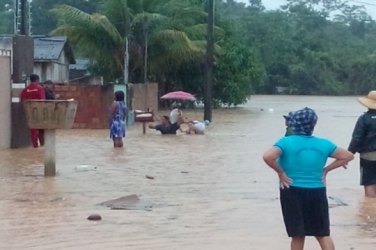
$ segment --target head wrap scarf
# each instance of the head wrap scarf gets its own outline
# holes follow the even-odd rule
[[[291,129],[293,134],[302,135],[308,135],[306,136],[312,135],[315,126],[317,122],[318,118],[314,110],[307,107],[306,108],[293,112],[289,112],[288,117],[285,117],[286,121],[286,124],[289,129]]]

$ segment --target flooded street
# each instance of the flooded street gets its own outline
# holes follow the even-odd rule
[[[285,133],[283,114],[308,106],[316,110],[319,118],[314,134],[329,138],[340,146],[347,147],[357,118],[365,110],[354,97],[264,96],[253,96],[247,104],[237,108],[213,110],[213,122],[204,135],[186,135],[181,133],[176,136],[163,136],[151,129],[144,136],[140,123],[128,128],[124,149],[114,149],[107,130],[62,130],[57,132],[57,177],[43,177],[43,148],[0,150],[0,249],[76,250],[87,249],[141,249],[240,250],[245,249],[264,250],[276,250],[289,249],[289,241],[284,228],[278,196],[278,176],[262,162],[262,153]],[[359,184],[359,164],[357,154],[355,160],[350,163],[347,170],[339,169],[330,173],[328,177],[328,195],[342,200],[348,206],[335,206],[330,209],[332,235],[337,249],[344,250],[348,249],[371,250],[376,249],[376,200],[363,198],[363,188]],[[151,211],[137,210],[113,210],[97,204],[105,201],[133,194],[138,195],[140,199],[152,203]],[[184,116],[190,119],[202,119],[204,110],[184,111]],[[307,238],[305,250],[319,249],[318,244],[313,238]],[[90,214],[100,214],[103,220],[95,222],[86,219]]]

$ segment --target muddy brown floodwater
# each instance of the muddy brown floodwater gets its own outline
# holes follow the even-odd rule
[[[358,104],[355,97],[273,96],[253,96],[247,104],[234,109],[213,110],[213,122],[203,136],[179,134],[175,136],[162,136],[150,130],[143,136],[141,124],[136,124],[128,129],[124,150],[113,149],[107,130],[66,130],[57,132],[57,177],[43,177],[43,149],[26,148],[0,151],[0,249],[36,249],[40,250],[101,249],[180,249],[205,250],[209,249],[238,250],[246,249],[263,250],[289,249],[289,240],[286,235],[279,206],[277,175],[266,166],[261,158],[263,152],[284,133],[284,122],[282,114],[308,106],[317,110],[319,120],[314,134],[327,137],[343,147],[347,147],[356,119],[366,109]],[[363,189],[359,185],[359,164],[357,155],[355,160],[350,163],[347,170],[341,169],[331,172],[328,178],[328,195],[345,202],[348,206],[334,206],[330,209],[332,235],[338,250],[350,249],[371,250],[376,249],[376,200],[363,198]],[[143,201],[153,205],[149,210],[114,210],[97,205],[105,201],[135,194]],[[202,120],[202,110],[184,112],[185,117]],[[306,250],[319,249],[315,239],[307,238]],[[102,221],[90,221],[86,218],[93,213],[101,215]]]

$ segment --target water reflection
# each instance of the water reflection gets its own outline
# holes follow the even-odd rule
[[[329,138],[346,148],[356,119],[364,110],[353,97],[255,96],[244,106],[234,109],[213,110],[213,121],[204,136],[179,134],[175,136],[163,136],[151,129],[144,136],[141,124],[136,124],[128,129],[124,149],[114,149],[107,130],[58,130],[57,135],[57,177],[43,178],[43,148],[37,149],[32,148],[0,151],[0,218],[2,226],[0,230],[0,249],[177,249],[288,249],[289,241],[285,232],[279,207],[277,177],[262,161],[261,154],[285,132],[283,114],[307,106],[315,108],[320,118],[315,133]],[[344,201],[348,206],[330,208],[333,237],[338,249],[375,249],[375,200],[363,200],[362,188],[358,184],[358,163],[355,159],[346,169],[335,170],[328,177],[328,194]],[[133,194],[156,205],[149,211],[116,211],[97,206],[101,202]],[[202,120],[202,109],[183,112],[190,119]],[[103,221],[92,222],[85,219],[92,213],[101,214]],[[308,240],[306,249],[317,249],[317,242]],[[96,167],[89,171],[80,171],[77,167],[83,165]]]
[[[376,199],[368,198],[363,198],[365,199],[361,202],[359,211],[359,215],[361,222],[361,234],[365,234],[369,236],[370,237],[376,237]]]

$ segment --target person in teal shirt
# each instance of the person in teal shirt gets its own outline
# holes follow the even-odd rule
[[[280,201],[285,225],[288,236],[291,237],[291,250],[300,250],[304,249],[305,236],[315,236],[323,250],[334,250],[334,244],[330,236],[329,207],[326,192],[326,177],[328,172],[345,165],[354,158],[353,154],[343,148],[336,146],[334,143],[327,139],[314,136],[313,131],[318,118],[314,110],[306,107],[306,108],[293,112],[289,112],[289,119],[286,119],[287,131],[291,131],[291,134],[280,139],[268,150],[264,153],[263,158],[266,164],[270,167],[278,174],[280,189]],[[331,163],[327,164],[328,158],[335,158]]]

